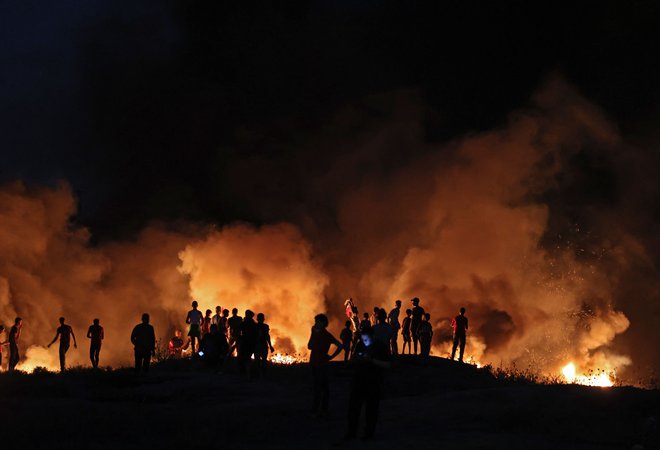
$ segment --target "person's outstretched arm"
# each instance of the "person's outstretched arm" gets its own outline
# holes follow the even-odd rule
[[[71,334],[73,338],[74,344],[74,348],[77,348],[77,344],[75,335],[73,330],[71,326],[70,328],[69,326]]]
[[[49,347],[58,340],[58,339],[60,335],[59,327],[57,333],[56,331],[56,336],[54,338],[48,345],[48,347]]]
[[[270,349],[271,353],[274,352],[274,347],[272,346],[270,333],[268,331],[267,334],[267,342]]]

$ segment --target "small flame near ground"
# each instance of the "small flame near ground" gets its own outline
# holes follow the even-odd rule
[[[587,375],[583,374],[579,374],[574,362],[570,362],[565,366],[563,367],[561,371],[564,378],[568,383],[585,385],[589,386],[606,387],[610,387],[614,385],[613,376],[605,372],[603,369],[595,372],[589,372]]]

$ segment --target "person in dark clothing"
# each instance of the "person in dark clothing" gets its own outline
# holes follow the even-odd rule
[[[392,327],[387,321],[387,314],[384,309],[380,309],[377,314],[377,323],[373,326],[372,326],[374,338],[384,343],[387,347],[389,352],[393,331]]]
[[[348,361],[350,356],[351,346],[353,340],[352,321],[348,319],[345,323],[345,328],[341,330],[340,339],[342,343],[342,348],[344,352],[344,361]]]
[[[98,368],[99,362],[99,356],[102,342],[104,338],[104,331],[103,327],[99,325],[100,320],[97,318],[95,318],[92,325],[88,328],[87,337],[91,339],[90,344],[90,358],[93,368]]]
[[[468,320],[465,316],[466,311],[464,307],[460,307],[460,314],[453,319],[451,324],[453,329],[453,342],[451,358],[453,361],[454,359],[457,347],[460,345],[459,362],[463,362],[463,358],[466,341],[466,334],[468,327]]]
[[[371,322],[370,318],[369,313],[363,313],[363,318],[360,323],[360,332],[361,332],[366,329],[371,328]]]
[[[399,321],[399,317],[401,309],[402,301],[397,299],[395,302],[395,308],[392,309],[388,315],[388,322],[393,329],[390,346],[391,348],[391,352],[394,356],[398,354],[398,335],[401,325]]]
[[[233,307],[232,312],[232,316],[227,320],[229,331],[229,342],[230,350],[229,354],[231,355],[237,347],[238,340],[240,335],[240,327],[243,320],[242,316],[238,316],[238,309]]]
[[[251,358],[255,351],[257,335],[257,325],[254,319],[254,313],[250,310],[246,310],[244,319],[240,325],[239,330],[239,334],[237,346],[237,354],[239,366],[239,371],[243,376],[247,371],[248,378],[251,378]]]
[[[274,352],[269,331],[269,325],[265,323],[265,317],[263,313],[259,313],[257,316],[257,330],[255,350],[255,360],[260,376],[263,377],[266,369],[268,352]]]
[[[0,338],[0,371],[2,368],[2,361],[3,347],[7,345],[8,345],[8,341],[6,341],[2,342]],[[5,331],[5,329],[4,325],[0,325],[0,337]]]
[[[332,334],[327,331],[328,319],[325,314],[319,314],[314,317],[315,323],[311,330],[311,334],[308,343],[308,349],[311,351],[310,356],[310,364],[312,371],[314,396],[313,401],[312,414],[316,417],[323,417],[327,416],[329,397],[329,385],[328,362],[338,355],[342,349],[342,345]],[[331,345],[336,345],[336,350],[332,355],[328,355]]]
[[[223,361],[228,349],[227,343],[223,336],[219,333],[217,324],[212,324],[210,327],[209,332],[203,335],[200,345],[200,355],[208,368],[215,368]]]
[[[142,370],[146,373],[148,372],[150,363],[151,357],[155,355],[155,346],[156,342],[155,337],[154,327],[148,323],[150,319],[149,314],[145,313],[142,316],[142,323],[135,326],[131,334],[131,341],[134,345],[135,365],[135,372],[138,373]]]
[[[424,318],[422,322],[418,328],[418,335],[420,343],[422,360],[425,364],[428,362],[430,354],[431,343],[433,334],[432,326],[430,322],[430,314],[425,312]]]
[[[406,345],[408,348],[408,354],[411,354],[411,320],[412,310],[407,308],[406,312],[406,316],[402,322],[402,333],[403,341],[402,354],[405,354]]]
[[[414,354],[417,355],[418,337],[418,328],[421,323],[425,312],[423,308],[419,306],[420,299],[416,297],[411,300],[413,304],[411,322],[411,333],[413,342]]]
[[[48,344],[48,348],[60,338],[59,355],[61,373],[65,370],[66,362],[66,353],[70,346],[70,341],[72,336],[74,343],[74,348],[77,348],[77,344],[74,332],[70,326],[65,324],[65,318],[60,316],[59,321],[60,325],[57,329],[56,334],[53,340]]]
[[[16,366],[20,359],[18,341],[20,337],[23,321],[21,317],[16,317],[15,322],[10,331],[8,339],[9,343],[9,348],[10,352],[9,361],[8,371],[14,371]]]
[[[356,348],[351,361],[354,368],[354,374],[350,394],[348,418],[348,429],[345,439],[352,439],[356,437],[362,408],[365,408],[365,421],[364,438],[369,440],[374,434],[377,420],[379,404],[382,392],[383,376],[383,369],[389,368],[391,364],[388,345],[374,338],[373,329],[369,329],[362,333],[361,341]]]

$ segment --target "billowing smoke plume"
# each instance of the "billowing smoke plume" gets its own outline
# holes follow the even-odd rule
[[[352,296],[364,312],[375,306],[389,307],[399,297],[407,308],[411,297],[420,297],[435,326],[435,354],[446,354],[450,318],[464,305],[471,324],[467,353],[482,362],[527,364],[551,374],[571,359],[582,369],[621,369],[630,363],[629,346],[643,341],[644,335],[628,340],[634,344],[617,345],[618,336],[636,336],[637,324],[628,319],[623,291],[633,281],[644,298],[629,300],[645,312],[658,296],[649,277],[642,283],[630,273],[657,275],[645,243],[616,212],[616,207],[594,206],[580,184],[585,159],[615,161],[625,145],[610,122],[562,81],[552,81],[533,98],[531,108],[511,115],[505,127],[440,145],[424,142],[418,98],[392,101],[389,119],[364,119],[370,110],[356,108],[318,134],[333,134],[327,142],[307,142],[294,151],[299,167],[286,166],[286,179],[305,187],[295,200],[268,194],[264,186],[249,186],[251,161],[236,163],[234,176],[243,183],[246,205],[277,224],[260,227],[236,225],[218,229],[192,224],[172,230],[164,225],[147,227],[135,241],[89,246],[89,232],[70,222],[76,204],[66,184],[54,189],[28,188],[19,183],[3,187],[0,196],[0,316],[6,325],[16,314],[26,318],[24,343],[43,346],[53,337],[58,315],[65,315],[84,343],[83,333],[93,317],[100,317],[108,336],[103,352],[109,363],[125,363],[130,357],[128,334],[142,312],[149,311],[161,338],[180,326],[193,297],[203,309],[219,306],[265,312],[281,351],[303,351],[312,316],[326,310],[336,319],[330,329],[338,330],[344,297]],[[84,363],[85,353],[79,350],[74,361]],[[357,133],[347,118],[360,122]],[[336,145],[337,152],[324,151]]]

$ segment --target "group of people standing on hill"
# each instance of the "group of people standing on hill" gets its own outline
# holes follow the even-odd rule
[[[168,352],[170,357],[180,357],[189,346],[193,357],[201,357],[210,368],[221,366],[231,356],[236,354],[240,373],[253,377],[252,358],[259,374],[263,375],[265,371],[268,352],[275,352],[271,341],[270,328],[265,322],[265,315],[261,313],[257,314],[255,319],[255,313],[248,309],[244,312],[245,317],[239,316],[237,308],[233,308],[230,315],[229,310],[216,306],[215,316],[209,308],[204,314],[199,310],[197,301],[192,301],[192,308],[186,316],[186,322],[189,326],[188,335],[189,339],[185,344],[181,336],[181,331],[177,330],[168,345]]]
[[[2,364],[2,359],[3,347],[9,346],[9,358],[8,371],[14,371],[20,360],[19,346],[18,344],[24,320],[20,317],[16,317],[13,325],[10,330],[6,341],[0,341],[0,367]],[[77,348],[77,342],[72,327],[65,323],[65,317],[60,317],[55,337],[47,346],[49,349],[59,338],[59,352],[60,370],[64,371],[66,367],[66,354],[70,347],[71,339],[74,343],[74,348]],[[90,359],[94,368],[98,368],[101,345],[104,338],[104,330],[99,323],[99,319],[94,319],[92,325],[88,328],[87,336],[90,340]],[[0,324],[0,337],[6,331],[4,326]]]
[[[365,410],[365,430],[363,438],[370,439],[374,434],[383,382],[383,370],[391,366],[392,357],[398,354],[398,332],[402,330],[404,354],[407,345],[409,355],[412,341],[415,355],[419,342],[422,360],[425,364],[429,359],[433,330],[430,320],[430,315],[419,305],[420,299],[416,297],[411,300],[413,307],[406,310],[406,316],[400,324],[399,319],[402,304],[402,300],[396,300],[394,308],[388,313],[383,308],[375,307],[372,315],[364,313],[361,320],[357,308],[351,299],[346,301],[348,319],[338,341],[327,329],[329,319],[323,314],[316,315],[308,344],[313,383],[313,393],[312,416],[323,417],[327,415],[329,399],[329,385],[328,362],[343,352],[345,361],[350,361],[354,369],[349,402],[348,427],[345,439],[352,439],[356,437],[362,408]],[[451,322],[454,332],[452,359],[454,359],[456,348],[460,346],[459,361],[462,362],[468,321],[465,315],[465,308],[461,308],[459,314]],[[335,348],[334,353],[328,353],[333,344]]]

